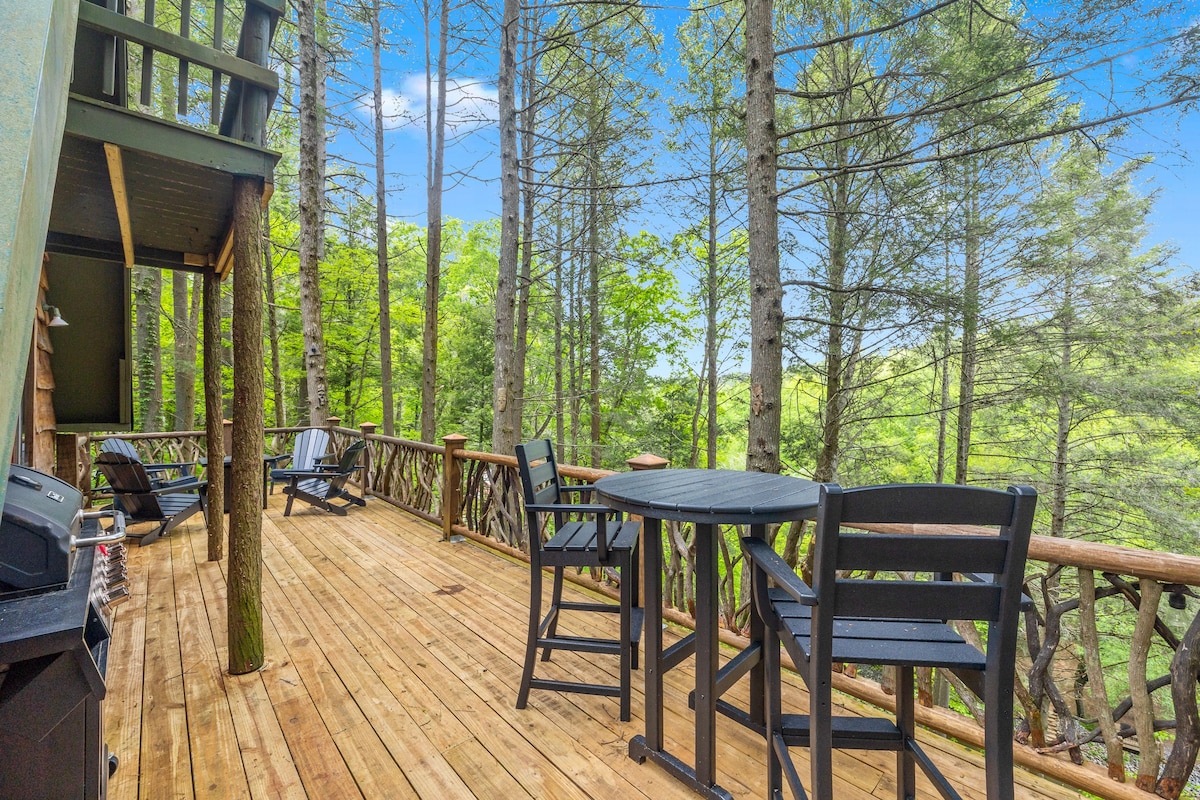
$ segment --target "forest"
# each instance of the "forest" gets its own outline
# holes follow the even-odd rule
[[[898,481],[1028,483],[1040,490],[1038,533],[1200,554],[1200,434],[1196,361],[1200,282],[1170,244],[1150,237],[1155,160],[1188,154],[1189,142],[1169,140],[1200,100],[1200,27],[1189,4],[1084,0],[1036,6],[987,0],[881,4],[852,0],[642,3],[298,0],[273,41],[280,82],[269,146],[283,154],[263,226],[267,425],[378,422],[384,434],[426,441],[462,432],[472,448],[510,454],[516,441],[548,435],[567,463],[616,469],[637,453],[653,452],[680,466],[763,469],[852,484]],[[204,424],[197,346],[201,312],[199,276],[138,267],[134,275],[136,429],[191,430]],[[175,107],[174,85],[164,77],[151,93],[161,110]],[[192,114],[204,117],[204,88],[193,84]],[[226,282],[224,324],[229,329],[233,282]]]

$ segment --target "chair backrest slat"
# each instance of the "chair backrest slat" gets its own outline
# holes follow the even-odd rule
[[[366,440],[359,439],[350,444],[340,458],[336,472],[331,475],[327,492],[327,497],[341,491],[357,463],[366,445]]]
[[[100,453],[115,453],[123,455],[135,461],[141,461],[140,456],[131,442],[123,439],[104,439],[100,445]]]
[[[316,428],[310,428],[298,433],[294,446],[291,469],[300,470],[311,470],[319,457],[328,453],[329,435],[324,429]]]
[[[946,619],[998,621],[1000,613],[1001,587],[995,584],[939,581],[864,580],[838,580],[834,613],[839,616],[854,616],[899,619]]]
[[[120,501],[121,507],[128,516],[135,519],[162,519],[164,515],[157,498],[153,491],[153,485],[142,463],[136,458],[118,452],[106,451],[97,456],[96,463]]]
[[[914,571],[974,573],[994,573],[1003,571],[1009,547],[1008,541],[999,537],[944,535],[850,534],[843,533],[839,545],[838,569],[905,571]]]

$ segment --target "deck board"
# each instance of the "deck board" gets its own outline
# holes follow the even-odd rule
[[[681,800],[695,795],[650,763],[638,765],[626,756],[627,741],[643,729],[641,673],[634,680],[633,720],[620,723],[615,699],[534,690],[525,711],[513,708],[523,655],[527,608],[528,566],[471,543],[444,544],[439,530],[376,499],[342,518],[303,506],[284,518],[282,497],[272,497],[263,525],[266,666],[252,675],[227,676],[225,564],[206,561],[206,531],[195,520],[145,548],[129,548],[131,599],[118,608],[109,663],[109,693],[105,705],[106,738],[122,762],[109,787],[109,800],[252,798],[256,800],[349,798],[644,798]],[[718,719],[718,780],[738,798],[764,796],[764,742],[728,719]],[[834,751],[835,788],[846,800],[890,800],[894,795],[894,754]],[[686,704],[692,670],[686,666],[665,675],[666,746],[685,760],[693,754],[691,716]],[[982,798],[982,760],[977,753],[930,734],[929,749],[950,776],[962,776],[965,799]],[[541,670],[603,683],[615,681],[616,660],[558,652]],[[1080,794],[1033,774],[1017,773],[1017,796],[1029,800],[1080,798]],[[806,698],[793,676],[784,699],[789,708],[805,708]],[[743,705],[748,691],[744,681],[730,692]],[[583,624],[565,614],[562,629]],[[917,794],[932,794],[922,776]]]

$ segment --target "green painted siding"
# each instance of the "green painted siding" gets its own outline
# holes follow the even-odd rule
[[[8,457],[13,445],[33,322],[39,275],[65,118],[79,0],[0,0],[0,30],[4,31],[3,57],[6,75],[0,95],[0,227],[0,503],[7,485]]]

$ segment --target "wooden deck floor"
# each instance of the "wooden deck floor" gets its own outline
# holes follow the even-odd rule
[[[469,543],[443,544],[439,531],[375,499],[343,518],[306,508],[285,519],[276,494],[263,522],[267,665],[254,675],[225,675],[226,591],[222,564],[205,562],[205,529],[196,522],[145,548],[130,547],[131,600],[118,608],[108,670],[105,737],[121,763],[108,789],[111,800],[186,798],[314,798],[429,798],[691,798],[693,794],[650,763],[638,765],[626,756],[627,741],[642,730],[640,672],[635,675],[634,720],[620,724],[615,699],[535,691],[526,711],[513,708],[524,644],[528,568]],[[722,717],[719,723],[719,781],[739,799],[765,796],[763,740]],[[838,797],[850,799],[894,798],[893,755],[835,753]],[[690,716],[686,704],[690,667],[667,674],[667,746],[690,760]],[[968,797],[983,798],[980,755],[931,735],[935,757]],[[1028,773],[1018,773],[1018,798],[1079,798],[1080,794]],[[588,672],[600,669],[568,654],[556,654],[557,667]],[[803,693],[795,687],[788,705],[803,705]],[[922,778],[920,796],[933,796]],[[732,693],[744,702],[745,684]]]

